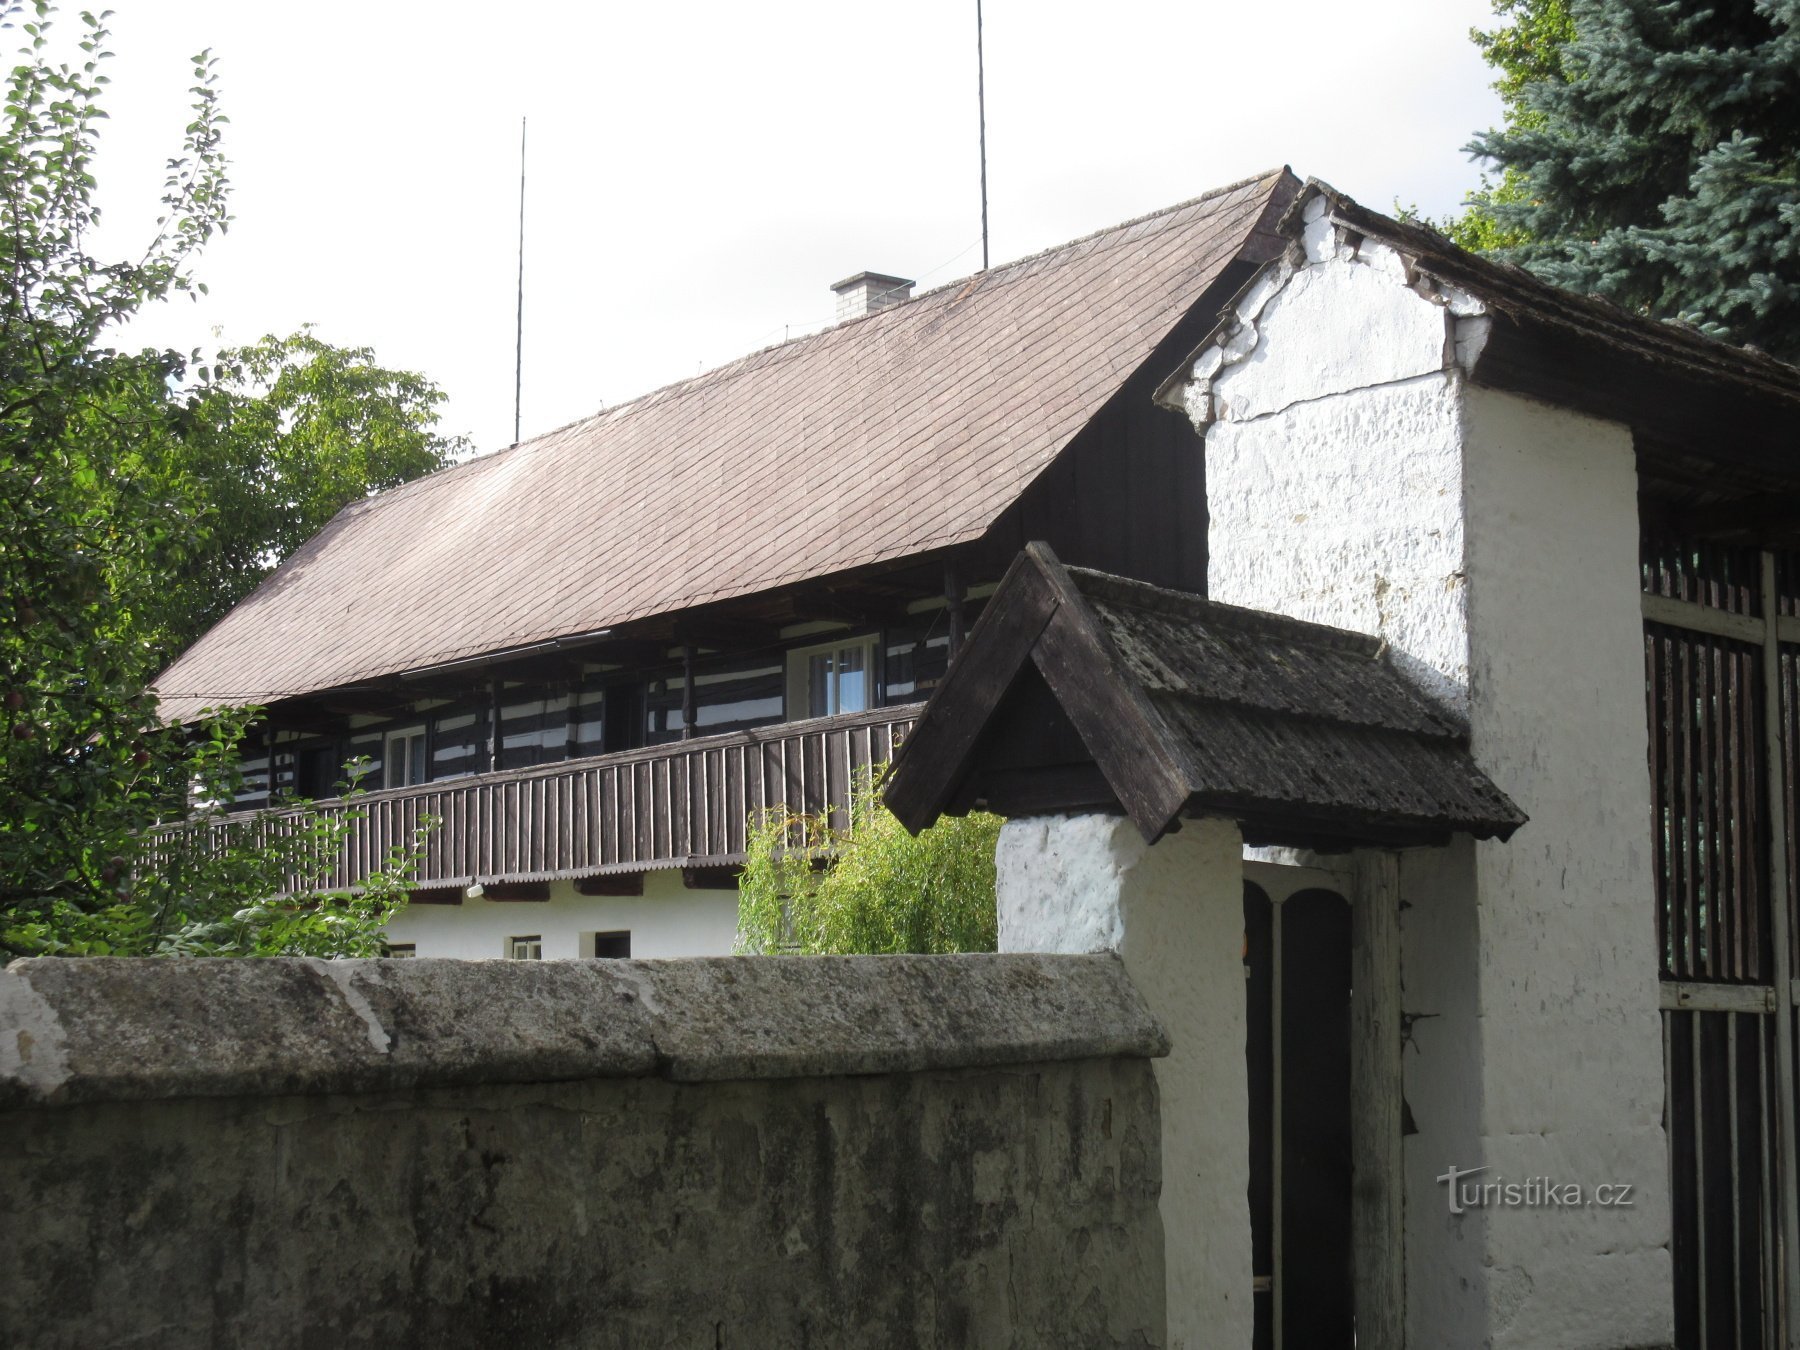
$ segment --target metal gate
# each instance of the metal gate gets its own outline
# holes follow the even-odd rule
[[[1665,1055],[1665,1121],[1670,1151],[1676,1344],[1683,1350],[1800,1346],[1800,1170],[1796,1162],[1796,972],[1800,967],[1800,923],[1796,923],[1796,752],[1800,733],[1800,557],[1753,549],[1647,536],[1642,567],[1653,843]]]

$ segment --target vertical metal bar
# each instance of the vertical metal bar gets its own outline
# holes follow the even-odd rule
[[[1776,1226],[1775,1163],[1771,1135],[1769,1062],[1775,1030],[1767,1016],[1756,1020],[1759,1082],[1759,1103],[1758,1120],[1760,1147],[1762,1191],[1760,1199],[1758,1230],[1761,1248],[1761,1285],[1759,1301],[1762,1317],[1764,1345],[1777,1346],[1779,1331],[1779,1243],[1774,1240]]]
[[[1765,759],[1770,850],[1770,904],[1776,1008],[1777,1089],[1774,1101],[1777,1134],[1780,1211],[1776,1240],[1783,1257],[1783,1338],[1790,1350],[1800,1345],[1800,1160],[1796,1156],[1792,958],[1787,861],[1787,809],[1783,765],[1783,713],[1775,555],[1766,549],[1761,557],[1762,613],[1765,625],[1763,660]]]
[[[1732,1252],[1732,1320],[1734,1345],[1742,1350],[1744,1339],[1742,1312],[1745,1273],[1742,1246],[1742,1209],[1739,1137],[1738,1066],[1738,1013],[1726,1012],[1729,1152],[1731,1174]]]
[[[1271,1282],[1272,1350],[1285,1350],[1283,1304],[1284,1288],[1283,1227],[1284,1141],[1283,1038],[1283,945],[1282,938],[1284,903],[1277,901],[1271,905],[1271,1050],[1272,1054],[1271,1131]]]
[[[1708,1346],[1707,1305],[1707,1214],[1705,1196],[1705,1147],[1702,1039],[1706,1013],[1696,1012],[1693,1016],[1693,1033],[1691,1039],[1692,1103],[1694,1127],[1697,1301],[1699,1346]]]

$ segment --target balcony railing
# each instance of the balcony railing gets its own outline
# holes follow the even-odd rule
[[[889,759],[923,705],[913,704],[761,728],[510,771],[488,773],[366,793],[352,804],[320,803],[321,813],[356,812],[345,845],[320,878],[293,879],[294,889],[352,889],[385,864],[393,848],[409,846],[423,820],[435,818],[412,883],[419,887],[555,880],[679,867],[724,867],[743,861],[748,820],[773,805],[812,812],[845,806],[858,770]],[[282,816],[265,814],[263,828],[280,829]]]

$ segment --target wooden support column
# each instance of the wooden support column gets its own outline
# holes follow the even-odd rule
[[[948,613],[948,657],[953,660],[961,648],[966,634],[966,624],[964,608],[965,588],[955,561],[951,560],[945,564],[944,590]]]
[[[488,771],[499,770],[501,757],[501,732],[503,689],[503,682],[495,678],[489,685]]]
[[[683,718],[682,739],[690,739],[694,736],[697,718],[696,707],[695,676],[695,648],[693,644],[683,644],[683,695],[682,714]]]
[[[1405,1343],[1404,1224],[1402,1153],[1402,1053],[1398,854],[1382,849],[1355,852],[1352,906],[1351,1107],[1352,1200],[1351,1235],[1357,1344],[1360,1350],[1401,1350]]]

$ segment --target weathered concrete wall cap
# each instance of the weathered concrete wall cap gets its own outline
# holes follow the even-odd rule
[[[16,961],[0,972],[0,1106],[60,1105],[85,1101],[386,1091],[419,1086],[650,1076],[686,1081],[868,1074],[1167,1053],[1169,1042],[1113,956],[970,955],[933,957],[743,958],[601,962],[38,959]]]

